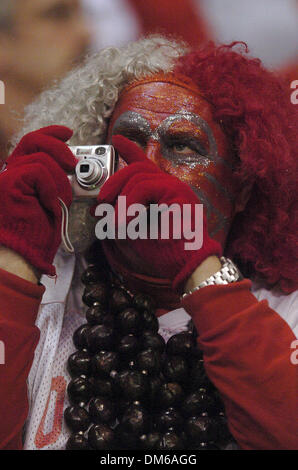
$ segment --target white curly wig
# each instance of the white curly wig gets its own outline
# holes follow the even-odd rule
[[[167,72],[172,70],[176,59],[187,52],[187,48],[184,44],[173,41],[160,36],[155,35],[131,43],[121,48],[110,47],[87,57],[83,66],[79,66],[68,74],[62,81],[55,83],[53,87],[43,92],[38,99],[28,106],[25,111],[24,125],[21,131],[13,138],[12,145],[16,144],[22,136],[29,132],[51,124],[64,125],[74,130],[73,138],[68,142],[72,145],[94,145],[100,143],[104,143],[108,122],[118,98],[119,94],[125,85],[134,80],[160,71]]]

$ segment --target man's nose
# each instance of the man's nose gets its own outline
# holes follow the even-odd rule
[[[145,153],[148,159],[149,159],[158,165],[159,164],[160,156],[160,146],[159,142],[155,141],[151,140],[153,141],[149,141],[146,148]]]

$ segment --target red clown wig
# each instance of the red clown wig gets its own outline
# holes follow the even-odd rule
[[[260,61],[247,56],[247,46],[242,43],[234,43],[228,46],[217,47],[213,44],[181,57],[175,71],[190,77],[197,85],[205,97],[213,106],[213,117],[222,127],[231,140],[231,144],[239,159],[237,174],[242,185],[252,185],[251,194],[245,209],[235,217],[225,253],[238,262],[246,275],[260,280],[268,287],[277,286],[285,292],[291,292],[297,288],[298,273],[297,268],[298,247],[297,232],[297,146],[297,121],[298,109],[290,101],[290,90],[273,74],[263,68]]]

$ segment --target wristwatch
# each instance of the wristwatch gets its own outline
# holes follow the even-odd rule
[[[222,268],[197,286],[193,289],[183,294],[182,298],[193,293],[194,292],[204,287],[211,285],[224,285],[236,282],[241,280],[244,278],[243,276],[237,267],[229,258],[221,257],[220,260],[222,264]]]

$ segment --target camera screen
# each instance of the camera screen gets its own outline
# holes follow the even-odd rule
[[[82,164],[80,167],[80,172],[83,173],[88,173],[89,171],[89,164]]]

